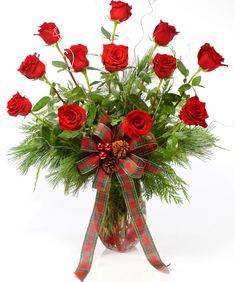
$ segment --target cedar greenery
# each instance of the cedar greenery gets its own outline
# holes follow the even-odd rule
[[[189,157],[193,156],[203,159],[210,157],[213,147],[215,147],[218,140],[212,133],[212,128],[190,127],[181,122],[177,116],[180,109],[188,98],[190,91],[196,92],[202,77],[188,81],[189,72],[182,62],[178,59],[178,68],[183,78],[183,84],[175,91],[172,79],[165,79],[159,88],[159,82],[149,61],[149,51],[138,63],[136,67],[131,67],[122,72],[110,73],[101,70],[101,79],[90,84],[92,91],[88,94],[84,86],[78,85],[75,88],[71,82],[65,87],[57,83],[52,83],[49,95],[42,98],[33,108],[34,119],[23,124],[21,128],[26,137],[20,144],[12,148],[9,154],[10,158],[15,161],[21,173],[26,174],[31,167],[37,168],[37,179],[41,169],[47,168],[48,172],[47,176],[49,183],[56,187],[59,183],[63,183],[66,194],[71,193],[75,194],[94,177],[94,171],[85,175],[80,174],[76,167],[77,161],[83,157],[83,153],[79,150],[82,137],[84,133],[91,134],[98,121],[100,112],[105,112],[112,116],[110,122],[111,126],[119,125],[126,114],[135,109],[140,109],[152,113],[154,120],[152,132],[156,138],[158,146],[157,150],[146,157],[158,164],[161,173],[154,176],[146,173],[140,180],[144,196],[149,200],[154,194],[167,203],[182,203],[182,196],[188,198],[185,182],[175,172],[171,165],[177,165],[185,167],[189,165]],[[54,87],[58,88],[59,95],[69,103],[76,103],[82,105],[88,113],[86,123],[81,130],[73,131],[62,131],[58,124],[56,113],[61,101],[55,96]],[[53,65],[61,71],[66,70],[63,62],[53,62]],[[115,201],[115,196],[109,199]],[[91,72],[97,69],[90,68]],[[115,181],[111,184],[115,186]]]

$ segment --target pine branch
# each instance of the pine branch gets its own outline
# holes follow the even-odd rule
[[[144,196],[148,199],[152,198],[154,194],[158,196],[161,200],[167,203],[171,203],[173,202],[177,204],[183,204],[182,195],[188,200],[188,194],[186,188],[186,182],[181,178],[177,175],[170,165],[165,164],[159,166],[161,173],[155,175],[151,175],[146,173],[141,180],[143,184],[144,190]]]
[[[69,140],[69,141],[60,139],[54,134],[53,130],[48,129],[49,131],[45,130],[45,125],[28,123],[22,126],[22,130],[26,137],[18,146],[11,148],[11,149],[8,155],[11,161],[15,162],[20,172],[25,176],[31,167],[37,168],[37,178],[39,170],[47,168],[50,172],[48,176],[49,182],[55,186],[61,182],[65,185],[65,193],[72,191],[76,191],[86,182],[89,177],[89,175],[84,176],[79,174],[76,168],[76,162],[80,159],[83,154],[79,151],[80,145],[80,141],[78,138]]]

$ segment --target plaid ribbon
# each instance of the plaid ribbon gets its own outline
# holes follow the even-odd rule
[[[155,137],[150,133],[142,137],[134,138],[129,142],[130,148],[128,156],[124,159],[119,159],[119,168],[115,173],[121,187],[126,205],[131,217],[137,234],[143,249],[148,260],[152,266],[159,270],[167,270],[167,266],[162,261],[156,248],[138,202],[138,198],[133,179],[134,178],[140,179],[144,173],[151,173],[155,174],[160,173],[156,164],[143,158],[142,156],[155,150],[157,146]],[[83,174],[95,169],[97,170],[93,184],[93,187],[97,189],[97,193],[93,211],[84,241],[81,253],[80,261],[75,273],[75,274],[82,282],[89,272],[91,267],[100,228],[102,224],[108,201],[111,182],[111,175],[106,173],[100,165],[100,161],[96,147],[96,142],[94,141],[97,137],[104,142],[110,142],[123,138],[121,130],[118,130],[116,137],[108,126],[100,122],[94,130],[94,138],[87,136],[83,138],[81,145],[81,151],[88,153],[84,158],[78,161],[77,169]]]

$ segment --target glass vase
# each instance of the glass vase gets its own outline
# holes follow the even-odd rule
[[[120,186],[116,182],[112,182],[109,199],[107,207],[101,227],[99,232],[99,236],[104,246],[110,249],[115,251],[124,252],[134,247],[139,241],[138,237],[135,230],[130,214],[127,210]],[[142,196],[140,186],[137,181],[136,186],[136,190],[138,195],[139,203],[145,218],[146,216],[146,208],[145,201]]]

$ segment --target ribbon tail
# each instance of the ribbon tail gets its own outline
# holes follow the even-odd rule
[[[79,265],[75,271],[76,277],[82,281],[85,279],[90,270],[92,263],[95,249],[99,233],[99,230],[103,220],[108,201],[110,188],[111,185],[110,176],[105,173],[102,169],[98,169],[97,173],[95,177],[96,181],[94,185],[96,186],[97,190],[96,198],[93,210],[88,227],[86,233],[82,248]]]
[[[149,230],[138,202],[138,197],[133,180],[133,179],[128,176],[125,171],[120,168],[116,174],[117,177],[120,183],[127,208],[131,216],[136,232],[138,236],[143,249],[146,256],[151,265],[157,269],[163,271],[168,272],[167,265],[163,263],[157,250],[152,237]]]

